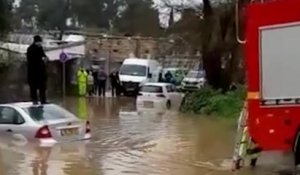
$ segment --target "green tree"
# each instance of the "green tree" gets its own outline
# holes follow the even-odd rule
[[[240,45],[236,40],[235,19],[235,6],[234,1],[229,0],[222,3],[214,4],[209,0],[203,0],[203,9],[202,9],[204,17],[204,24],[202,30],[202,51],[204,66],[207,72],[208,80],[211,85],[216,88],[221,88],[226,91],[229,87],[233,81],[236,81],[237,70],[242,57]],[[241,3],[244,5],[248,2],[246,0]]]
[[[208,83],[216,89],[220,89],[227,90],[231,83],[238,80],[237,72],[242,57],[240,45],[236,40],[235,19],[235,7],[234,1],[230,0],[216,3],[210,0],[203,0],[203,3],[198,7],[181,7],[183,11],[182,19],[173,25],[169,30],[169,33],[179,35],[194,48],[199,49],[202,54],[203,66],[206,71]],[[248,0],[243,0],[242,6],[246,4]],[[242,74],[242,71],[238,73]]]
[[[131,35],[155,36],[157,36],[160,34],[160,28],[159,13],[153,6],[153,2],[148,0],[126,0],[126,6],[125,10],[121,13],[119,17],[116,21],[115,25],[119,32],[125,33]]]
[[[9,21],[10,21],[12,7],[12,3],[14,3],[10,0],[0,0],[0,35],[2,36],[10,29],[10,25],[11,26]]]
[[[124,5],[125,0],[76,0],[72,0],[72,11],[73,15],[79,22],[81,24],[88,28],[94,28],[109,29],[110,27],[110,23],[113,23],[119,11],[120,7]]]
[[[51,30],[59,30],[60,32],[60,37],[61,39],[63,34],[66,29],[66,22],[68,18],[70,15],[70,0],[52,0],[50,1],[39,1],[38,5],[39,11],[37,16],[38,22],[39,27],[44,29]]]
[[[33,18],[38,16],[38,0],[22,0],[21,2],[20,0],[20,5],[18,9],[17,7],[16,14],[19,18],[24,20],[25,22],[34,26],[33,22]],[[47,2],[49,1],[44,1]]]

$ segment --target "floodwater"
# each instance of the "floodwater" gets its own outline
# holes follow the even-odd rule
[[[160,115],[146,113],[140,114],[136,112],[135,100],[127,98],[114,99],[110,98],[106,99],[96,98],[91,99],[79,98],[65,99],[64,106],[81,118],[85,118],[91,120],[93,137],[89,143],[79,142],[58,145],[52,148],[42,148],[30,146],[15,146],[4,142],[0,143],[0,175],[138,175],[227,175],[231,174],[250,175],[282,175],[289,174],[291,160],[290,156],[278,153],[272,153],[264,154],[262,158],[258,161],[259,166],[255,169],[246,168],[236,173],[231,172],[230,159],[232,155],[236,121],[209,117],[189,116],[185,116],[175,111],[169,111],[164,114]]]

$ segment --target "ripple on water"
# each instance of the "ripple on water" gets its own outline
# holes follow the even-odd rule
[[[135,111],[135,102],[133,99],[121,98],[117,100],[113,99],[95,99],[79,101],[76,98],[66,99],[66,107],[75,113],[79,114],[79,109],[86,109],[85,113],[89,113],[89,119],[92,125],[93,138],[88,145],[79,147],[77,152],[76,149],[58,149],[40,150],[36,148],[20,148],[13,151],[9,151],[0,147],[0,175],[40,175],[43,170],[46,175],[131,175],[139,174],[147,175],[231,175],[231,160],[226,158],[231,157],[233,145],[234,132],[231,124],[226,121],[217,119],[213,120],[203,117],[193,116],[195,117],[185,116],[174,111],[167,112],[163,115],[152,115],[147,114],[139,115]],[[270,156],[265,156],[260,166],[254,171],[246,168],[237,174],[243,175],[286,175],[280,170],[287,168],[282,166],[282,163],[278,163],[279,157],[275,159]],[[278,164],[269,164],[270,160],[276,160]],[[42,152],[48,151],[51,153],[49,157]],[[79,105],[86,104],[85,108],[79,108]],[[77,146],[73,142],[71,145]],[[274,167],[279,167],[275,171]]]

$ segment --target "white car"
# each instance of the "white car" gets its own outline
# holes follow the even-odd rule
[[[138,110],[143,110],[147,109],[156,110],[163,110],[168,109],[181,103],[182,99],[184,95],[181,93],[177,92],[176,88],[174,85],[167,83],[145,83],[141,88],[138,95],[137,100],[137,106]]]
[[[59,142],[63,142],[90,139],[91,137],[90,123],[87,121],[82,121],[72,114],[63,108],[59,106],[53,104],[41,105],[34,105],[30,102],[21,103],[5,104],[0,105],[0,136],[8,136],[17,137],[25,142],[34,142],[41,146],[51,146]]]
[[[206,74],[204,70],[191,70],[183,80],[181,84],[181,88],[185,91],[189,91],[198,90],[204,87],[206,83]]]

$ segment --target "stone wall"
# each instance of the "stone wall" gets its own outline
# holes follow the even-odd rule
[[[146,57],[151,56],[153,58],[155,58],[159,56],[159,41],[156,39],[151,38],[133,37],[111,37],[107,38],[101,37],[87,37],[86,46],[86,54],[91,57],[94,58],[98,58],[105,57],[109,56],[112,60],[110,61],[121,62],[126,58],[130,56],[130,54],[133,54],[137,57],[144,58],[148,58]]]
[[[158,60],[162,65],[162,66],[166,68],[175,67],[185,68],[189,69],[193,69],[200,64],[201,64],[201,57],[197,56],[190,57],[182,56],[168,56],[165,58],[159,58]]]
[[[107,71],[109,71],[120,66],[124,59],[129,57],[132,54],[137,57],[142,58],[148,58],[157,59],[165,67],[177,67],[194,68],[195,64],[199,64],[200,56],[192,56],[187,53],[178,53],[175,45],[166,39],[155,38],[147,37],[114,37],[92,36],[88,36],[86,43],[86,54],[87,58],[93,61],[94,63],[106,68]]]

